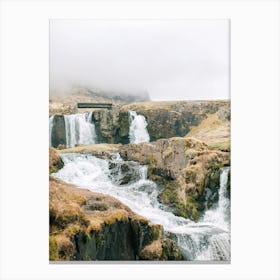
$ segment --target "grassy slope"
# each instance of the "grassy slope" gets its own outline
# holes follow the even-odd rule
[[[185,136],[190,137],[192,137],[204,142],[211,147],[213,147],[219,149],[223,149],[230,150],[230,122],[225,120],[221,120],[218,116],[216,112],[215,114],[211,114],[205,119],[197,126],[193,127],[190,132]]]

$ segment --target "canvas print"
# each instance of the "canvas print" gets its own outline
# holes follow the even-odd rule
[[[230,109],[229,20],[50,20],[50,82],[49,105],[49,258],[50,262],[65,261],[115,261],[200,262],[224,263],[231,261],[230,212]]]

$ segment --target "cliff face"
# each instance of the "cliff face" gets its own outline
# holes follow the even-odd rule
[[[118,107],[115,107],[111,110],[94,110],[92,116],[96,129],[98,141],[98,143],[120,143],[124,144],[129,143],[129,121],[128,112],[122,110]]]
[[[187,136],[196,137],[204,141],[206,133],[201,129],[198,131],[193,131],[194,127],[198,126],[212,114],[223,115],[223,112],[229,112],[230,101],[183,101],[179,102],[139,102],[127,105],[115,105],[112,110],[104,109],[93,109],[92,120],[95,124],[98,143],[118,143],[125,144],[129,143],[129,110],[134,110],[138,113],[144,115],[148,124],[147,128],[150,136],[151,141],[155,141],[159,139],[180,136],[184,136],[189,133],[193,133]],[[62,115],[55,115],[53,125],[52,142],[54,147],[66,143],[65,128],[64,120]],[[229,132],[229,121],[225,129]],[[217,133],[212,136],[216,140]],[[202,128],[209,125],[206,123]]]
[[[136,214],[116,199],[110,196],[91,192],[87,190],[78,188],[73,185],[60,181],[50,177],[50,238],[49,242],[50,250],[50,260],[135,260],[139,259],[148,260],[181,260],[182,256],[175,242],[164,237],[162,226],[150,223],[147,219]]]
[[[65,123],[64,116],[62,115],[54,115],[53,122],[53,128],[51,134],[51,139],[52,145],[53,147],[57,147],[60,145],[66,145],[66,138]]]
[[[223,108],[227,111],[229,111],[229,101],[183,101],[173,102],[167,101],[165,102],[140,102],[126,105],[121,108],[124,110],[133,110],[140,114],[144,115],[148,124],[147,128],[150,136],[151,142],[162,138],[168,138],[176,136],[185,136],[193,127],[198,125],[210,114],[212,114]]]
[[[229,165],[230,155],[228,152],[223,152],[209,148],[206,144],[195,139],[175,137],[176,138],[162,139],[155,142],[147,143],[123,145],[119,149],[121,156],[126,160],[132,160],[137,161],[148,166],[148,177],[156,182],[162,189],[159,199],[164,203],[173,207],[176,214],[196,221],[202,214],[206,203],[210,206],[217,201],[217,194],[219,187],[219,176],[221,167]]]

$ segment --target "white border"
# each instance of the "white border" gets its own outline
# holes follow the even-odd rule
[[[140,1],[131,2],[127,1],[21,1],[1,1],[1,205],[1,279],[163,279],[280,279],[279,262],[279,165],[279,2],[266,0],[262,1]],[[232,85],[231,90],[232,110],[232,263],[228,265],[111,265],[49,265],[48,260],[48,173],[48,154],[44,151],[48,150],[48,23],[50,18],[97,18],[101,19],[136,18],[184,19],[191,18],[231,18],[231,61]]]

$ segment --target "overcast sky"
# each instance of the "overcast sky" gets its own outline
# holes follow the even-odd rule
[[[98,88],[114,90],[124,90],[128,91],[147,90],[152,100],[178,100],[201,99],[229,99],[229,22],[225,20],[141,20],[50,20],[50,83],[51,89],[60,87],[66,84],[76,84],[87,85]]]

